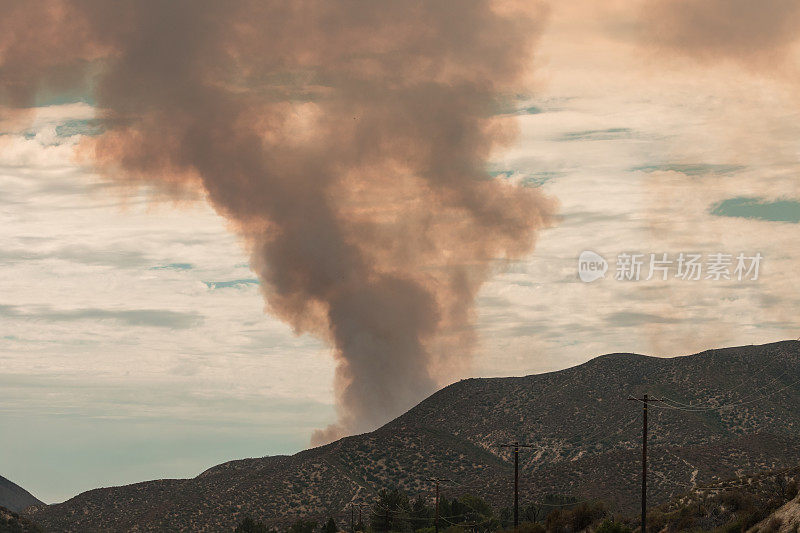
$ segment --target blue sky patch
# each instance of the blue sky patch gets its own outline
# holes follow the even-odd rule
[[[672,171],[682,173],[688,176],[715,175],[720,176],[733,174],[746,168],[740,165],[720,164],[660,164],[658,165],[649,165],[634,167],[629,171],[655,172],[663,172]]]
[[[711,214],[717,216],[753,219],[776,222],[800,223],[800,201],[787,199],[769,201],[761,198],[745,197],[735,197],[714,204],[710,210]]]
[[[152,270],[172,270],[181,271],[193,269],[193,265],[189,263],[171,263],[169,264],[156,266],[149,268]]]
[[[34,104],[35,107],[46,107],[82,103],[92,106],[96,105],[94,98],[81,91],[75,91],[71,92],[50,93],[44,92],[37,94]]]
[[[530,115],[539,114],[543,112],[543,111],[540,107],[534,106],[529,106],[518,110],[517,114],[524,115]]]
[[[537,188],[554,179],[563,175],[563,172],[555,171],[544,171],[529,173],[510,170],[504,170],[502,171],[491,171],[490,174],[493,178],[509,179],[516,175],[522,175],[519,181],[519,184],[524,187],[533,188]]]
[[[498,115],[532,115],[542,113],[546,111],[541,107],[533,104],[531,95],[522,94],[518,94],[510,97],[505,97],[495,101],[494,113]]]
[[[247,279],[242,279],[227,281],[204,281],[208,288],[213,289],[218,289],[236,287],[241,287],[249,285],[257,285],[261,283],[256,279],[249,278]]]
[[[523,178],[520,182],[521,186],[533,188],[539,187],[552,180],[563,175],[563,172],[547,171],[543,171],[530,174]]]
[[[70,120],[56,127],[56,135],[63,137],[70,137],[75,135],[94,136],[102,134],[104,129],[99,120],[74,119],[76,120]]]
[[[598,130],[588,130],[564,133],[558,140],[563,141],[601,141],[608,140],[627,139],[632,137],[633,131],[629,128],[609,128]]]

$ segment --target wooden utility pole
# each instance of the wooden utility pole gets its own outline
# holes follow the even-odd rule
[[[500,447],[505,448],[513,448],[514,458],[514,528],[516,529],[519,524],[519,452],[520,448],[532,448],[534,445],[522,444],[518,442],[507,444],[501,444]]]
[[[430,478],[431,481],[435,482],[435,520],[434,525],[435,529],[435,533],[439,533],[439,504],[440,496],[439,483],[442,481],[450,481],[449,479],[443,478]]]
[[[642,452],[641,511],[641,533],[646,533],[647,525],[647,450],[648,428],[647,424],[648,408],[648,402],[660,401],[654,398],[649,398],[648,394],[644,394],[642,398],[629,397],[628,400],[638,401],[642,402],[643,408]]]
[[[350,504],[351,512],[351,533],[355,533],[355,509],[352,503]]]

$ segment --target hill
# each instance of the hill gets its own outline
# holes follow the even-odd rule
[[[787,468],[746,474],[696,487],[662,505],[652,507],[648,512],[648,531],[734,532],[775,533],[780,525],[790,529],[796,522],[797,500],[800,483],[800,465]],[[632,529],[638,528],[640,521],[638,514],[622,520]]]
[[[30,506],[39,505],[44,505],[36,498],[27,491],[4,477],[0,476],[0,507],[4,507],[11,511],[19,512]]]
[[[786,503],[767,518],[749,531],[751,533],[797,533],[800,529],[800,495],[791,501]]]
[[[328,445],[287,456],[232,461],[216,466],[190,480],[161,480],[85,492],[61,504],[36,508],[31,516],[44,527],[61,531],[114,530],[218,530],[232,527],[246,515],[280,526],[302,516],[343,516],[348,503],[371,505],[379,488],[396,484],[411,495],[431,493],[430,477],[441,476],[452,480],[446,490],[452,494],[472,491],[500,507],[510,504],[513,472],[510,452],[498,444],[517,440],[535,445],[521,456],[521,503],[534,502],[548,493],[603,499],[620,512],[631,513],[638,507],[640,466],[641,404],[627,401],[628,396],[648,393],[666,400],[653,406],[650,416],[650,506],[665,502],[695,486],[733,477],[743,472],[783,468],[798,464],[800,453],[796,441],[800,418],[800,342],[787,342],[713,350],[690,356],[657,358],[634,354],[610,354],[562,371],[516,378],[466,379],[442,389],[400,417],[373,432],[345,438]]]
[[[39,533],[42,531],[40,527],[26,518],[0,505],[0,533]]]

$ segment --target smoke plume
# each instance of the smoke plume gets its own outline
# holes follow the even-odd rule
[[[679,53],[705,61],[712,62],[731,60],[760,70],[778,67],[785,62],[800,34],[800,4],[794,0],[768,0],[760,3],[747,0],[647,0],[642,11],[645,33],[650,44],[673,53]]]
[[[0,101],[12,109],[32,105],[38,92],[89,87],[105,131],[81,148],[108,177],[159,184],[167,193],[196,188],[247,242],[269,311],[292,325],[295,331],[315,334],[331,344],[336,360],[338,423],[314,435],[317,444],[350,432],[370,429],[412,405],[468,360],[474,341],[474,298],[496,261],[530,252],[537,229],[548,223],[552,207],[537,191],[517,188],[491,178],[486,163],[492,151],[514,139],[514,124],[500,113],[502,101],[525,84],[544,12],[529,2],[474,0],[185,0],[163,1],[51,0],[47,2],[0,0]]]

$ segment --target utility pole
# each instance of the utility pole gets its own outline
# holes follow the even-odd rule
[[[643,408],[642,452],[642,475],[641,498],[641,533],[646,533],[647,523],[647,448],[648,428],[647,424],[648,408],[648,402],[656,402],[661,400],[653,398],[649,398],[648,394],[644,394],[642,398],[629,397],[628,400],[638,401],[642,402]]]
[[[352,503],[350,504],[351,514],[351,533],[355,533],[355,509]]]
[[[439,533],[439,504],[440,496],[439,483],[442,481],[450,481],[449,479],[443,478],[432,478],[429,480],[435,482],[435,521],[434,525],[435,529],[435,533]]]
[[[532,448],[534,445],[522,444],[516,441],[513,443],[500,445],[501,448],[513,448],[514,458],[514,528],[516,529],[519,524],[519,452],[520,448]]]

